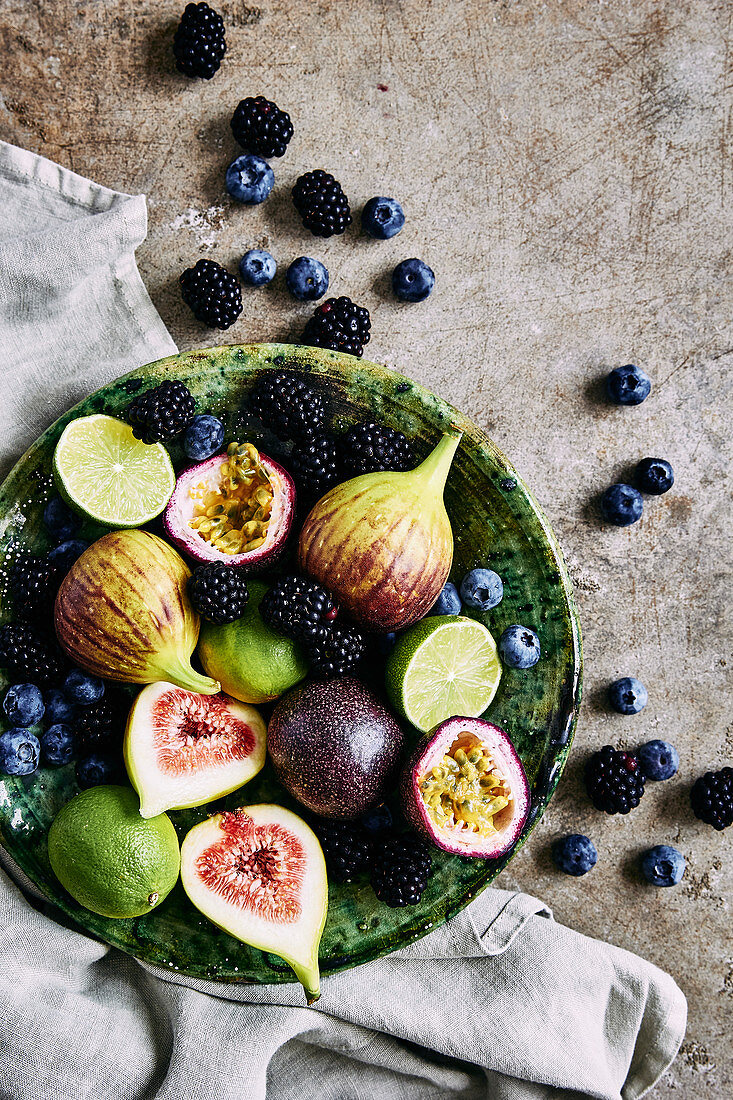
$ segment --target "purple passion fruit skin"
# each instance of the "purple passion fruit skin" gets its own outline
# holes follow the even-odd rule
[[[251,571],[269,567],[281,554],[289,533],[294,513],[295,488],[291,477],[278,463],[256,450],[252,444],[230,444],[226,452],[190,467],[180,474],[165,513],[163,523],[168,538],[179,551],[199,562],[219,561]]]
[[[507,853],[519,836],[530,810],[530,790],[522,764],[506,733],[498,727],[481,719],[452,717],[418,743],[402,772],[400,791],[403,811],[408,821],[442,850],[453,854],[483,858],[495,858]]]

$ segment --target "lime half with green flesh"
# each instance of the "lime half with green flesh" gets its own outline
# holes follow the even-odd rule
[[[460,616],[429,616],[400,636],[388,660],[386,670],[386,689],[393,705],[416,729],[427,732],[452,716],[478,717],[486,710],[495,695],[501,676],[501,668],[494,639],[486,627],[474,620]]]
[[[131,426],[111,416],[97,414],[71,420],[56,445],[53,461],[54,475],[62,495],[70,505],[86,517],[113,528],[130,528],[139,526],[158,516],[166,506],[175,486],[175,476],[170,457],[162,443],[146,444],[134,437]]]

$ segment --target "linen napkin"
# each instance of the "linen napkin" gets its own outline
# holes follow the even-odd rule
[[[373,963],[323,979],[321,1000],[305,1009],[299,985],[233,986],[189,979],[143,964],[70,928],[1,851],[2,862],[26,893],[0,871],[0,1100],[401,1100],[437,1100],[443,1098],[510,1100],[634,1100],[647,1092],[672,1061],[684,1036],[687,1003],[671,977],[626,951],[588,938],[557,924],[544,903],[524,894],[489,888],[461,913],[425,938]],[[140,281],[133,254],[146,231],[145,198],[109,191],[35,155],[0,142],[0,338],[9,367],[0,380],[0,463],[5,473],[26,445],[71,403],[110,378],[176,349]]]

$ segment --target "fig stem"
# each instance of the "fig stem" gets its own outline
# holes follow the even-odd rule
[[[463,433],[456,434],[445,434],[425,460],[416,469],[413,473],[425,482],[426,486],[432,486],[436,492],[442,494],[453,459]]]
[[[162,680],[166,680],[181,688],[198,694],[209,695],[217,694],[221,689],[220,683],[212,678],[196,672],[191,665],[181,660],[163,670]]]

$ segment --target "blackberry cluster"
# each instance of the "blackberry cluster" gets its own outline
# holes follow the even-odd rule
[[[332,175],[318,168],[299,177],[291,190],[293,202],[302,220],[303,226],[316,236],[327,237],[343,233],[352,221],[349,202],[341,186]]]
[[[0,627],[0,667],[6,670],[11,678],[18,682],[32,683],[40,687],[52,686],[60,681],[66,672],[66,663],[61,652],[55,643],[28,623],[9,623]]]
[[[11,564],[8,572],[9,590],[16,614],[19,618],[28,619],[46,618],[52,614],[55,596],[61,578],[59,569],[49,562],[48,558],[26,553]]]
[[[225,30],[222,17],[205,3],[188,3],[174,36],[173,49],[178,71],[188,76],[209,79],[217,72],[226,51]]]
[[[88,706],[80,707],[73,720],[74,738],[78,757],[82,757],[99,754],[104,757],[117,757],[121,752],[126,718],[129,707],[129,700],[123,698],[121,693],[117,694],[107,686],[106,694],[97,702]]]
[[[250,396],[249,404],[252,412],[280,438],[298,441],[311,435],[323,432],[326,422],[326,408],[323,396],[301,376],[288,370],[262,374],[257,381]]]
[[[362,634],[355,628],[349,625],[340,623],[332,623],[319,626],[304,640],[304,649],[312,673],[322,678],[345,675],[353,671],[362,659],[366,651],[366,643]]]
[[[261,618],[276,632],[303,642],[313,636],[322,625],[332,622],[338,613],[332,598],[326,589],[309,579],[297,576],[287,576],[278,581],[264,596],[259,607]]]
[[[626,814],[638,805],[644,793],[645,777],[635,757],[627,753],[616,750],[610,746],[604,746],[601,750],[593,754],[587,762],[585,770],[585,779],[588,795],[596,808],[609,814]]]
[[[371,884],[378,899],[391,908],[397,908],[418,904],[425,889],[432,867],[432,861],[427,844],[413,832],[390,837],[378,846],[374,854],[374,863],[371,876]]]
[[[290,456],[290,467],[299,490],[310,499],[317,499],[340,480],[338,446],[334,437],[326,434],[309,436],[295,445]]]
[[[347,477],[387,470],[405,471],[413,468],[416,463],[414,452],[403,433],[372,420],[364,420],[352,426],[344,436],[341,446],[343,468]]]
[[[707,772],[696,780],[690,794],[691,806],[696,817],[719,832],[733,824],[733,767],[727,766],[716,772]]]
[[[357,306],[347,295],[336,298],[330,298],[317,308],[307,323],[303,335],[303,342],[311,346],[320,347],[348,353],[361,357],[364,346],[369,342],[371,325],[369,311],[364,307]]]
[[[187,387],[180,381],[166,380],[158,386],[144,392],[134,399],[126,409],[126,417],[133,429],[134,436],[147,444],[152,444],[172,439],[186,429],[192,421],[195,413],[195,402]]]
[[[231,120],[231,128],[234,138],[245,150],[266,158],[283,156],[293,135],[293,127],[289,114],[262,96],[244,98],[238,105]]]
[[[248,601],[249,595],[245,577],[239,568],[221,562],[212,562],[196,567],[188,581],[188,594],[193,608],[200,616],[208,621],[218,624],[231,623],[242,616]]]
[[[319,840],[324,853],[330,880],[341,883],[351,883],[361,873],[369,869],[372,855],[372,839],[362,824],[350,821],[330,820],[320,820],[314,824],[314,830]]]
[[[192,310],[196,319],[210,327],[225,330],[233,325],[241,313],[243,307],[241,289],[235,277],[217,262],[209,259],[202,259],[182,273],[179,280],[181,287],[183,300]]]

